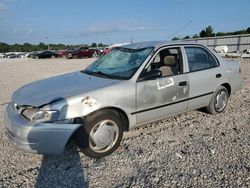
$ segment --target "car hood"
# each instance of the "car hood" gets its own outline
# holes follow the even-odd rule
[[[107,79],[99,77],[88,75],[79,71],[80,72],[75,72],[54,77],[38,81],[25,85],[17,90],[12,97],[12,101],[19,105],[28,105],[36,107],[56,101],[60,99],[65,99],[72,96],[75,96],[111,85],[121,81],[117,80]]]

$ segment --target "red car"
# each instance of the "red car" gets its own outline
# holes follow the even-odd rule
[[[115,47],[120,47],[124,45],[128,45],[130,43],[115,43],[117,44],[113,44],[105,48],[102,53],[104,55],[112,51],[112,49],[117,48]]]
[[[58,57],[66,57],[68,53],[70,53],[75,50],[74,48],[71,48],[67,49],[58,51]]]
[[[110,52],[111,50],[112,52],[112,48],[107,47],[103,50],[102,54],[103,52],[103,56],[104,55]]]
[[[100,56],[101,55],[101,51],[99,49],[95,49],[86,47],[82,47],[68,52],[65,54],[65,58],[66,57],[69,59],[81,58],[85,57],[92,58],[96,58]]]

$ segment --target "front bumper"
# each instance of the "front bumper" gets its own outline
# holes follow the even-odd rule
[[[82,124],[68,124],[46,123],[40,123],[29,121],[13,110],[10,105],[8,105],[5,112],[5,120],[6,134],[12,143],[17,147],[27,152],[42,154],[59,154],[63,153],[65,147],[70,137]]]

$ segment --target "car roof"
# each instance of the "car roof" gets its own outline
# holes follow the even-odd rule
[[[185,44],[192,45],[202,45],[200,44],[195,42],[179,41],[149,41],[147,42],[142,42],[134,43],[122,46],[122,47],[132,49],[137,49],[148,48],[152,47],[154,48],[158,48],[169,45],[181,45]]]

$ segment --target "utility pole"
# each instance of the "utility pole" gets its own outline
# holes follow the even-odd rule
[[[133,37],[129,38],[131,39],[131,45],[133,42]]]
[[[44,38],[46,38],[48,45],[48,52],[50,50],[49,43],[48,39],[49,39],[48,35]]]

